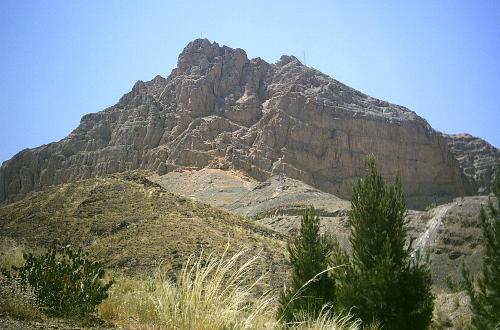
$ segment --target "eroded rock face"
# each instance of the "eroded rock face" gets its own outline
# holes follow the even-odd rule
[[[202,168],[238,169],[261,181],[282,171],[289,177],[297,179],[343,198],[350,198],[352,184],[364,174],[366,156],[374,154],[385,176],[392,179],[397,173],[401,176],[410,206],[418,207],[468,193],[467,184],[456,160],[450,152],[446,140],[424,120],[408,109],[367,96],[311,68],[304,66],[293,56],[284,56],[275,64],[269,64],[259,58],[249,60],[243,50],[220,46],[205,39],[198,39],[188,44],[178,58],[178,65],[166,79],[159,76],[148,82],[137,81],[130,93],[123,96],[117,104],[101,112],[84,116],[78,128],[62,141],[20,152],[0,168],[0,201],[45,186],[111,173],[141,168],[165,173],[179,167]]]
[[[469,181],[475,193],[480,194],[488,194],[495,178],[496,169],[500,166],[500,151],[489,143],[482,139],[468,134],[455,134],[451,135],[443,134],[447,141],[451,151],[455,156],[459,162],[463,172]]]

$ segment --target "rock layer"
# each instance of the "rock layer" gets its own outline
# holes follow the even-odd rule
[[[391,179],[397,174],[401,176],[410,206],[419,208],[430,202],[437,202],[470,192],[457,161],[450,152],[446,140],[424,120],[406,108],[370,97],[302,64],[294,56],[283,56],[276,64],[269,64],[259,58],[249,60],[243,50],[220,46],[205,39],[198,39],[188,44],[179,57],[177,66],[166,79],[159,76],[148,82],[139,82],[113,106],[101,112],[85,115],[77,129],[61,141],[21,152],[3,164],[0,170],[0,201],[43,187],[114,172],[137,169],[153,170],[163,174],[176,168],[203,168],[238,169],[259,180],[264,180],[280,172],[343,198],[350,198],[352,184],[364,174],[366,156],[375,155],[385,177]]]
[[[474,192],[478,194],[488,194],[493,183],[496,169],[500,166],[500,151],[489,143],[482,139],[468,134],[456,134],[450,135],[444,134],[443,136],[447,139],[450,149],[457,159]]]

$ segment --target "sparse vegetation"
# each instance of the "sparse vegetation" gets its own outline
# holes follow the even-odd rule
[[[255,267],[258,255],[244,259],[248,251],[242,250],[230,257],[225,253],[219,257],[201,255],[197,258],[189,258],[176,280],[172,279],[159,268],[153,280],[118,280],[118,284],[111,292],[110,298],[101,305],[99,309],[101,317],[117,321],[125,321],[131,318],[140,324],[168,329],[233,329],[268,328],[269,324],[274,322],[272,316],[268,311],[271,298],[268,293],[255,298],[256,287],[262,278],[253,280],[250,275],[251,268]]]
[[[491,199],[488,201],[487,211],[482,207],[479,214],[486,249],[481,277],[478,278],[476,282],[464,265],[462,268],[465,286],[471,301],[471,308],[473,313],[472,322],[472,326],[476,329],[496,329],[500,328],[500,169],[497,169],[495,183],[492,189],[496,197],[496,207]]]
[[[254,269],[254,277],[258,276],[262,269],[274,268],[269,277],[269,285],[276,290],[281,289],[283,279],[289,268],[286,262],[284,251],[285,245],[284,236],[251,221],[217,208],[188,199],[182,203],[180,196],[164,192],[160,188],[142,185],[139,178],[129,175],[132,179],[117,177],[94,178],[51,188],[41,193],[34,194],[14,204],[0,205],[0,236],[22,238],[23,244],[30,247],[37,246],[44,247],[49,246],[55,237],[63,243],[81,247],[93,257],[104,262],[104,266],[136,275],[149,275],[154,273],[160,260],[165,268],[173,273],[179,271],[187,258],[202,247],[208,253],[220,256],[223,252],[227,243],[231,241],[230,255],[234,254],[240,246],[256,249],[263,248],[263,258],[259,259],[259,267]]]
[[[117,324],[127,324],[132,327],[143,328],[178,329],[305,329],[315,330],[330,329],[337,330],[352,330],[360,328],[360,322],[349,315],[345,316],[332,315],[327,309],[322,309],[314,320],[307,313],[299,313],[294,321],[285,326],[273,317],[274,302],[270,293],[256,296],[255,287],[261,279],[252,279],[250,269],[256,266],[257,257],[246,257],[249,251],[243,250],[231,256],[225,254],[220,257],[214,256],[191,258],[184,265],[176,281],[168,277],[160,268],[153,279],[133,279],[121,276],[117,277],[117,284],[110,290],[110,297],[99,306],[99,314],[103,318]]]
[[[24,265],[19,267],[13,266],[11,270],[3,270],[3,275],[12,283],[20,283],[23,287],[31,288],[36,298],[36,302],[50,315],[80,318],[90,317],[95,311],[96,306],[107,297],[107,292],[113,282],[103,283],[104,269],[99,262],[91,261],[85,253],[70,246],[62,248],[53,248],[43,255],[35,256],[31,253],[24,254]]]
[[[30,286],[21,285],[17,280],[8,279],[4,276],[0,275],[0,314],[4,313],[15,319],[22,320],[42,320],[43,315],[37,303],[35,294]]]
[[[300,234],[288,243],[287,248],[292,266],[293,270],[291,283],[280,296],[277,317],[282,323],[289,323],[297,320],[297,317],[304,318],[307,316],[312,319],[316,319],[321,315],[325,317],[331,314],[331,310],[335,302],[335,281],[328,273],[328,262],[331,249],[328,238],[319,234],[319,218],[314,209],[309,207],[305,212],[301,220]]]

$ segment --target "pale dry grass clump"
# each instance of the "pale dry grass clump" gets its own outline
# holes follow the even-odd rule
[[[249,282],[249,273],[259,256],[250,257],[240,265],[239,263],[243,258],[246,251],[242,250],[230,257],[226,256],[227,248],[220,258],[210,255],[206,262],[202,256],[193,261],[191,257],[183,269],[175,285],[163,277],[160,277],[160,286],[155,297],[153,297],[161,324],[169,327],[183,329],[249,329],[265,325],[267,318],[272,320],[272,316],[266,318],[266,310],[271,301],[269,295],[265,294],[257,299],[253,299],[255,287],[262,279],[262,277]]]
[[[350,315],[341,316],[341,315],[332,315],[324,309],[316,319],[311,319],[306,316],[308,315],[299,316],[297,321],[293,324],[289,325],[287,329],[299,330],[357,330],[361,329],[361,320],[356,320]],[[368,328],[374,330],[377,328]]]
[[[271,299],[268,293],[254,299],[256,285],[261,281],[262,277],[252,281],[249,273],[259,257],[255,256],[245,259],[246,250],[242,250],[229,257],[226,250],[220,258],[212,255],[205,257],[201,255],[197,258],[190,257],[184,266],[176,281],[170,280],[160,268],[152,280],[117,279],[115,286],[111,289],[110,297],[101,304],[99,308],[100,314],[104,319],[121,322],[130,322],[150,328],[179,329],[247,329],[270,328],[274,327],[273,316],[268,312]]]
[[[8,244],[7,242],[0,242],[0,269],[10,270],[12,266],[20,267],[24,264],[24,260],[23,256],[24,250],[21,246],[12,243]]]
[[[104,319],[120,323],[149,325],[153,326],[158,320],[157,313],[151,297],[155,292],[158,285],[154,279],[150,280],[139,279],[135,279],[124,276],[115,276],[115,284],[110,288],[109,297],[98,306],[99,315]]]
[[[39,320],[43,319],[43,314],[38,305],[34,294],[30,287],[22,285],[15,280],[6,278],[0,275],[0,314],[4,313],[15,319],[22,320]]]
[[[44,317],[36,302],[36,298],[32,289],[27,285],[21,285],[17,280],[8,278],[0,274],[0,314],[4,313],[15,319],[22,320],[40,320]],[[23,256],[24,250],[21,246],[17,245],[15,242],[3,239],[0,243],[0,270],[11,270],[13,266],[19,267],[24,264],[24,260]]]
[[[361,328],[360,321],[348,316],[332,316],[325,312],[314,320],[307,319],[306,315],[296,323],[285,326],[275,320],[274,298],[268,293],[256,295],[256,287],[262,281],[262,277],[252,281],[250,273],[259,256],[245,258],[248,250],[242,250],[231,256],[227,256],[227,249],[220,257],[200,255],[198,258],[190,257],[175,281],[168,278],[160,268],[152,279],[134,279],[123,277],[116,278],[116,284],[110,289],[110,297],[99,306],[99,314],[106,320],[133,328],[148,329],[216,330],[223,329],[262,329],[353,330]]]

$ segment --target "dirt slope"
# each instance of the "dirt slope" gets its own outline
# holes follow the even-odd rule
[[[329,210],[345,209],[349,207],[350,203],[331,194],[323,192],[297,180],[281,175],[273,176],[262,183],[237,171],[227,171],[216,169],[202,169],[200,170],[180,170],[168,173],[162,176],[154,176],[149,178],[168,191],[191,197],[214,206],[221,207],[246,217],[259,219],[273,214],[290,213],[301,214],[304,207],[313,205],[320,210]]]
[[[231,253],[241,247],[251,249],[250,253],[255,254],[261,250],[262,259],[256,272],[256,276],[263,272],[270,272],[270,284],[275,288],[282,286],[282,280],[287,270],[284,254],[285,248],[283,236],[269,229],[238,216],[196,201],[166,192],[141,176],[125,175],[86,180],[55,187],[29,196],[15,203],[0,206],[0,237],[13,239],[19,244],[29,247],[48,247],[54,240],[83,247],[95,257],[104,261],[107,267],[134,274],[149,274],[161,262],[166,269],[177,270],[190,254],[203,250],[206,253],[214,252],[220,255],[229,242]]]

